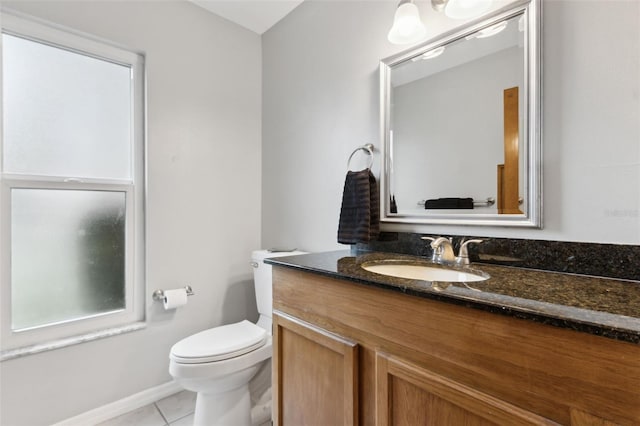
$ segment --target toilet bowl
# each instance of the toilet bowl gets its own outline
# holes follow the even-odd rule
[[[185,389],[197,392],[194,425],[212,426],[219,425],[247,426],[264,423],[271,419],[270,412],[264,408],[271,404],[263,402],[252,420],[251,399],[249,384],[259,370],[269,362],[272,356],[271,317],[272,298],[271,285],[271,266],[263,263],[264,258],[302,254],[298,251],[273,253],[263,250],[252,252],[252,264],[254,268],[254,283],[256,290],[256,300],[260,316],[256,324],[246,320],[205,330],[188,337],[176,343],[171,349],[170,355],[169,372]],[[263,395],[270,395],[270,388],[264,391]]]
[[[248,385],[264,361],[272,356],[271,336],[262,328],[244,319],[240,322],[210,329],[185,338],[171,348],[169,372],[184,388],[197,393],[194,425],[252,425],[251,414],[250,397]]]

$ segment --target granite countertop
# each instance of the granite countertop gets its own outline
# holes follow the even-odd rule
[[[466,283],[439,283],[387,276],[367,271],[361,267],[363,263],[392,259],[404,263],[433,265],[429,260],[422,257],[380,252],[353,253],[347,250],[265,259],[266,263],[297,269],[408,294],[470,307],[615,339],[640,344],[640,281],[624,280],[543,271],[479,263],[474,263],[469,267],[490,275],[489,280]]]

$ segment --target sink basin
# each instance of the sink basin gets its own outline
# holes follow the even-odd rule
[[[362,268],[370,272],[383,275],[404,278],[428,281],[453,282],[474,282],[487,280],[490,276],[479,271],[463,271],[456,269],[451,269],[444,267],[415,264],[397,263],[366,263],[362,265]]]

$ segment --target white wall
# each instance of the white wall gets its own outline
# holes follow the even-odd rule
[[[263,36],[263,245],[293,245],[314,251],[344,247],[335,242],[347,158],[354,148],[366,142],[374,142],[379,148],[378,79],[378,60],[404,50],[385,40],[398,2],[306,1]],[[545,0],[543,16],[543,68],[544,230],[501,228],[440,226],[388,226],[384,228],[414,232],[445,233],[573,241],[640,244],[640,2],[615,0],[606,1]],[[427,2],[417,2],[432,36],[453,25],[434,14]]]
[[[260,246],[261,68],[260,36],[185,2],[48,2],[2,2],[6,6],[116,42],[146,54],[148,101],[148,184],[147,282],[148,327],[144,330],[0,363],[1,414],[0,424],[8,426],[48,424],[59,421],[168,381],[168,353],[172,344],[193,332],[224,323],[257,317],[249,262],[251,250]],[[167,314],[150,300],[154,290],[191,284],[197,294],[190,298],[188,307]]]

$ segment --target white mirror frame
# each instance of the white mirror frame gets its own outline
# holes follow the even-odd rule
[[[444,34],[415,47],[380,61],[380,118],[382,149],[382,163],[380,183],[380,203],[381,219],[382,223],[499,226],[542,228],[542,126],[541,103],[542,99],[541,52],[541,0],[529,0],[516,2],[484,18],[474,21],[460,29]],[[524,73],[525,89],[525,106],[524,123],[526,139],[525,179],[527,211],[521,215],[479,214],[470,215],[450,214],[432,214],[428,216],[413,214],[391,213],[389,185],[390,179],[390,132],[391,68],[426,52],[460,39],[483,28],[520,14],[524,14],[526,24]]]

